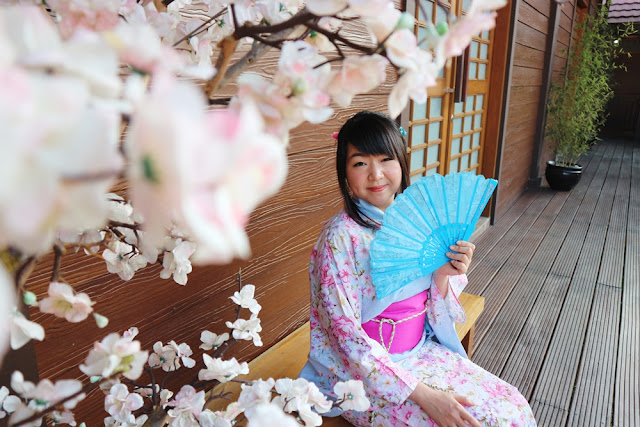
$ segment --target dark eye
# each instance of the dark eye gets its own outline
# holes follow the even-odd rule
[[[358,162],[353,165],[354,167],[363,166],[364,164],[364,162]]]
[[[388,157],[385,158],[381,161],[385,162],[388,161],[392,161],[395,159]]]

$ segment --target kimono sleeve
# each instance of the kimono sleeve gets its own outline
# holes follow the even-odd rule
[[[360,282],[368,269],[360,264],[368,260],[368,256],[358,256],[360,248],[354,247],[354,237],[345,232],[327,233],[325,240],[319,240],[310,269],[310,276],[312,287],[312,322],[316,316],[316,335],[312,332],[312,340],[320,338],[324,343],[316,346],[316,356],[323,358],[322,362],[341,380],[355,379],[363,381],[366,393],[397,405],[404,402],[418,384],[419,380],[393,362],[379,343],[369,337],[361,326],[360,316],[363,287]]]
[[[458,299],[460,294],[468,282],[467,275],[449,276],[449,290],[446,297],[443,298],[438,288],[432,280],[430,292],[428,316],[431,324],[444,321],[449,322],[453,321],[459,323],[464,323],[466,316],[464,308]]]

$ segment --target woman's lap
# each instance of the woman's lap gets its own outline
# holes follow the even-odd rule
[[[421,378],[424,384],[436,389],[464,396],[477,404],[466,408],[484,426],[534,426],[535,422],[529,404],[516,388],[455,353],[430,340],[417,355],[397,363],[408,371]],[[353,424],[359,426],[398,426],[435,425],[418,405],[408,399],[401,405],[392,405],[376,402],[378,408],[373,411],[365,413],[344,413],[344,417]]]

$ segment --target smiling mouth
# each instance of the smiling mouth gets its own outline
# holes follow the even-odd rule
[[[369,187],[368,188],[369,190],[373,192],[378,192],[383,191],[386,187],[386,185],[381,185],[383,186]]]

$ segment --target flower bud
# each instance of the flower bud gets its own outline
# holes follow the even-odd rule
[[[440,22],[438,22],[435,27],[439,35],[441,36],[447,33],[448,31],[448,25],[446,22],[442,21]]]
[[[408,29],[413,30],[414,26],[414,21],[415,21],[413,16],[407,12],[403,12],[400,17],[396,25],[396,29],[400,30],[401,29]]]
[[[103,328],[107,326],[109,322],[109,319],[106,317],[96,313],[93,314],[93,315],[97,325],[99,328]]]
[[[29,306],[33,306],[37,305],[37,297],[34,292],[29,291],[25,291],[23,294],[23,303]]]

